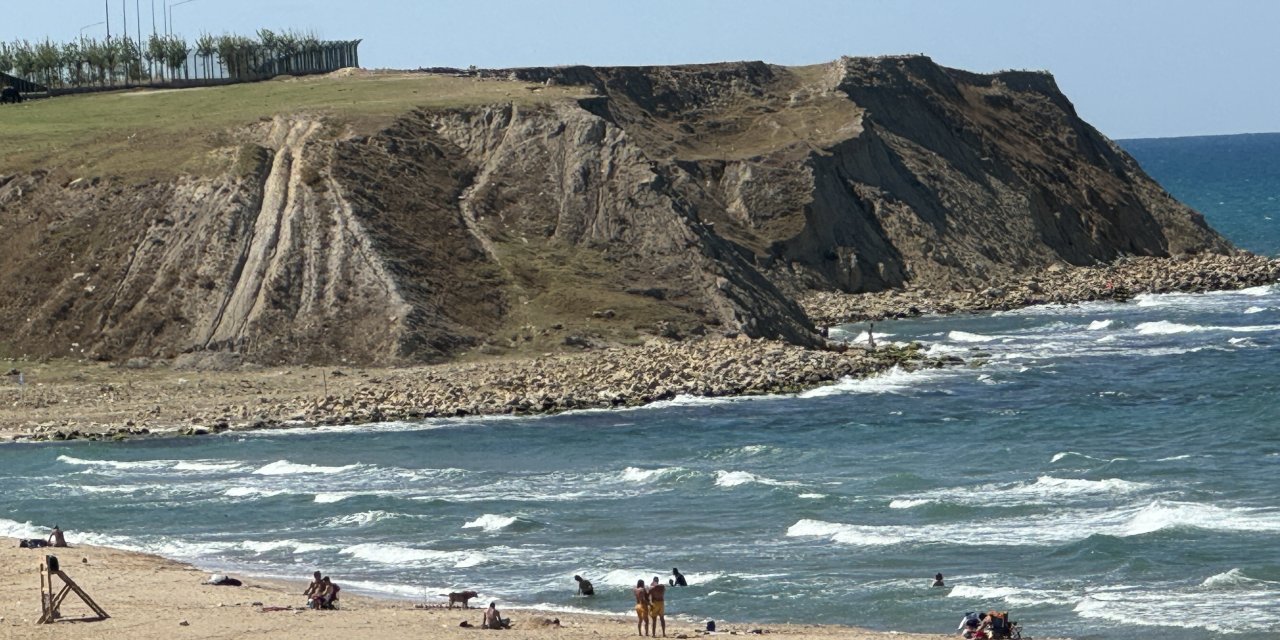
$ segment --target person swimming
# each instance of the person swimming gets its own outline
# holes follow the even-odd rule
[[[944,579],[943,574],[939,572],[935,574],[931,587],[945,587]]]

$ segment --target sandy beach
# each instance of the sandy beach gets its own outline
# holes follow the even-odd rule
[[[296,583],[241,577],[245,586],[233,587],[203,585],[210,575],[194,567],[155,556],[87,545],[61,549],[21,549],[14,538],[0,538],[0,638],[37,638],[127,640],[189,638],[377,638],[391,640],[418,638],[471,638],[496,632],[478,629],[483,606],[468,609],[416,608],[414,602],[363,597],[343,591],[340,611],[311,611],[301,607],[305,575]],[[636,635],[634,617],[572,614],[509,608],[498,602],[504,616],[513,619],[513,629],[501,632],[501,637],[527,639],[629,637]],[[112,617],[106,620],[73,623],[70,619],[91,613],[72,593],[62,608],[65,621],[39,626],[39,566],[47,552],[57,556],[65,573],[74,580]],[[947,635],[877,632],[842,626],[757,624],[731,621],[720,623],[717,635],[754,635],[751,631],[798,640],[871,640],[875,639],[924,640],[951,637]],[[679,596],[668,598],[668,638],[701,637],[700,624],[672,618],[679,615]],[[444,597],[426,604],[443,604]],[[458,626],[466,620],[476,627]],[[558,618],[559,626],[546,622]]]

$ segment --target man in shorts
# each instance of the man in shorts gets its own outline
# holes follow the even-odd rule
[[[649,593],[645,586],[643,579],[637,581],[637,585],[633,591],[636,601],[635,610],[638,616],[637,629],[639,635],[644,636],[648,635],[649,627]]]
[[[651,635],[656,637],[658,624],[661,623],[662,631],[662,636],[666,638],[665,627],[665,590],[666,586],[662,584],[658,576],[654,576],[651,584],[649,585],[648,590],[650,601],[649,610],[649,614],[651,621]]]

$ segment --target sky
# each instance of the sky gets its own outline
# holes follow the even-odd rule
[[[408,69],[436,66],[652,65],[751,60],[787,65],[814,64],[847,55],[927,54],[940,64],[980,72],[1014,69],[1048,70],[1085,119],[1113,139],[1280,131],[1280,0],[1249,0],[470,0],[182,0],[172,8],[174,31],[193,41],[201,32],[252,34],[260,29],[309,31],[324,39],[362,39],[359,58],[363,67]],[[144,33],[151,33],[151,6],[161,30],[166,0],[11,0],[0,14],[0,40],[74,39],[81,33],[103,38],[105,5],[110,8],[111,33],[119,35],[124,5],[130,33],[136,32],[139,8]]]

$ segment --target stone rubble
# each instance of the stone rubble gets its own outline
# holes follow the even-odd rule
[[[925,315],[995,311],[1049,304],[1069,304],[1088,301],[1125,301],[1139,294],[1181,292],[1194,293],[1262,286],[1280,281],[1280,261],[1241,252],[1233,255],[1204,254],[1174,258],[1128,257],[1109,264],[1086,267],[1053,266],[1039,273],[978,291],[941,291],[922,286],[865,294],[818,292],[802,298],[801,303],[812,320],[822,327],[854,322]]]

